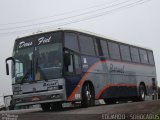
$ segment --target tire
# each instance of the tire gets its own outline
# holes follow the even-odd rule
[[[51,104],[49,103],[44,103],[40,105],[42,106],[41,107],[43,111],[51,111]]]
[[[108,104],[115,104],[117,101],[114,99],[104,99],[105,103]]]
[[[95,94],[93,86],[92,88],[91,85],[87,83],[88,84],[84,84],[84,86],[82,88],[82,99],[81,103],[82,107],[87,107],[96,105],[95,104]]]
[[[136,96],[131,99],[133,102],[139,102],[140,100],[140,98]]]
[[[144,85],[140,85],[139,90],[139,101],[145,101],[146,91],[146,90]]]
[[[9,110],[14,110],[15,108],[14,102],[11,100],[10,103]]]
[[[60,102],[53,102],[55,103],[51,103],[51,110],[60,110],[64,107],[62,107],[62,103]]]
[[[14,110],[15,107],[12,105],[10,105],[9,108],[9,110]]]

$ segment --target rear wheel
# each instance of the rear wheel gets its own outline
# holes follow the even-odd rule
[[[42,110],[45,111],[50,111],[51,109],[51,104],[49,103],[42,103],[41,106]]]
[[[140,94],[139,99],[140,101],[144,101],[145,99],[145,97],[146,93],[145,95],[146,91],[145,93],[146,90],[144,85],[140,85],[139,90],[139,96]]]
[[[108,104],[115,104],[117,101],[114,99],[104,99],[105,103]]]
[[[96,105],[95,104],[95,94],[94,89],[91,85],[87,83],[88,84],[85,84],[82,88],[82,99],[81,103],[82,107],[87,107]]]

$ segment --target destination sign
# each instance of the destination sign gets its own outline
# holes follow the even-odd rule
[[[53,43],[62,42],[62,32],[56,32],[54,33],[47,33],[36,35],[26,37],[22,38],[16,40],[16,45],[15,43],[16,47],[15,48],[21,49],[29,47],[38,46],[46,44]]]

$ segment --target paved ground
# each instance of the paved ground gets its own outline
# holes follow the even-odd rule
[[[1,116],[0,115],[0,119],[5,118],[8,114],[8,118],[17,118],[18,116],[18,120],[61,120],[84,120],[95,120],[99,119],[100,120],[112,118],[113,119],[117,119],[117,120],[121,118],[122,119],[136,119],[134,118],[141,119],[138,117],[143,117],[144,119],[146,118],[147,120],[150,118],[160,119],[157,113],[160,113],[160,101],[144,101],[146,102],[123,103],[119,104],[107,105],[103,105],[86,108],[79,108],[81,107],[73,108],[66,108],[60,111],[43,112],[41,109],[36,109],[20,110],[8,111],[4,111],[0,112]]]

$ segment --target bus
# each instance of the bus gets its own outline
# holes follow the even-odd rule
[[[81,102],[82,107],[87,107],[95,105],[95,100],[103,99],[106,103],[110,104],[115,103],[121,99],[129,99],[133,101],[140,101],[156,99],[155,95],[157,94],[157,83],[156,70],[153,51],[149,49],[124,43],[89,32],[71,29],[58,29],[38,33],[16,39],[14,46],[12,57],[6,58],[6,74],[9,75],[9,66],[8,61],[11,61],[11,67],[12,85],[13,93],[12,106],[19,106],[36,104],[40,104],[43,110],[46,111],[62,108],[62,104],[66,102],[72,103]]]

